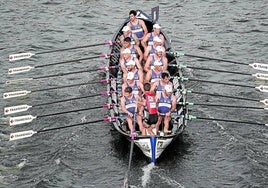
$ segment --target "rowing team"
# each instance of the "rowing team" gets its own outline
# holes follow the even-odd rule
[[[152,32],[148,33],[148,30],[143,20],[136,18],[137,13],[133,9],[129,13],[129,22],[123,27],[121,35],[119,38],[122,47],[120,50],[120,65],[123,75],[122,95],[120,103],[122,111],[128,114],[126,121],[131,132],[135,132],[135,124],[133,127],[133,121],[137,122],[140,131],[142,135],[150,135],[152,136],[158,133],[162,119],[164,123],[164,127],[160,129],[166,133],[168,133],[169,127],[169,123],[171,119],[171,112],[176,111],[176,98],[173,93],[173,85],[170,81],[170,78],[168,70],[168,60],[166,57],[166,52],[165,48],[164,37],[161,33],[161,28],[159,24],[154,24]]]

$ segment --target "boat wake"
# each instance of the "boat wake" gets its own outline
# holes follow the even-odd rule
[[[143,172],[144,172],[144,174],[141,178],[142,182],[142,187],[146,187],[147,183],[150,181],[151,177],[151,173],[153,169],[155,166],[155,164],[153,163],[151,163],[142,168]]]

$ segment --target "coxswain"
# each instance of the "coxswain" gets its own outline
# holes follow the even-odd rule
[[[158,120],[158,115],[156,103],[156,97],[155,93],[150,91],[151,85],[150,83],[145,83],[144,85],[144,89],[145,91],[143,97],[143,106],[145,107],[144,114],[144,118],[143,125],[144,129],[143,130],[142,135],[146,135],[148,134],[152,136],[154,136],[153,128],[155,127]]]

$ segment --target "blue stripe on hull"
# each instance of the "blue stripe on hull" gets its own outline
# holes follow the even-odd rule
[[[157,138],[155,137],[150,137],[151,149],[151,156],[152,154],[151,158],[151,162],[155,163],[156,161],[155,155],[156,153],[156,146]]]

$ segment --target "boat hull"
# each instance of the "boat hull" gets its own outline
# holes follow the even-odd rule
[[[187,115],[188,111],[187,107],[178,105],[176,112],[172,114],[172,119],[170,125],[169,134],[165,134],[161,131],[157,133],[154,137],[149,136],[143,136],[137,132],[136,133],[134,138],[134,142],[137,147],[154,163],[158,157],[159,158],[166,148],[167,146],[171,144],[174,139],[183,132],[186,126],[187,122],[185,116]],[[108,97],[108,103],[114,103],[118,104],[120,103],[122,80],[122,73],[119,68],[110,70],[107,74],[107,79],[113,79],[107,86],[107,92],[110,93]],[[131,141],[130,133],[127,126],[124,118],[120,118],[120,116],[122,113],[120,106],[115,106],[109,110],[109,112],[111,117],[119,117],[114,119],[111,123],[118,132],[128,140]],[[119,28],[114,37],[113,40],[119,43],[111,47],[111,53],[114,54],[109,60],[108,66],[117,66],[119,63],[119,55],[121,46],[119,40],[119,38],[122,33],[121,31],[128,21],[127,18]],[[184,85],[179,80],[172,80],[174,88],[176,88],[175,94],[178,104],[179,102],[184,103],[186,100],[186,95],[179,91],[184,89]],[[179,64],[175,57],[169,53],[171,49],[170,41],[166,35],[162,30],[161,32],[165,39],[166,56],[170,64]],[[137,10],[137,17],[144,20],[149,32],[151,31],[153,26],[154,22],[151,17],[146,14],[140,10]],[[170,75],[176,75],[181,76],[182,72],[176,67],[169,67]]]

